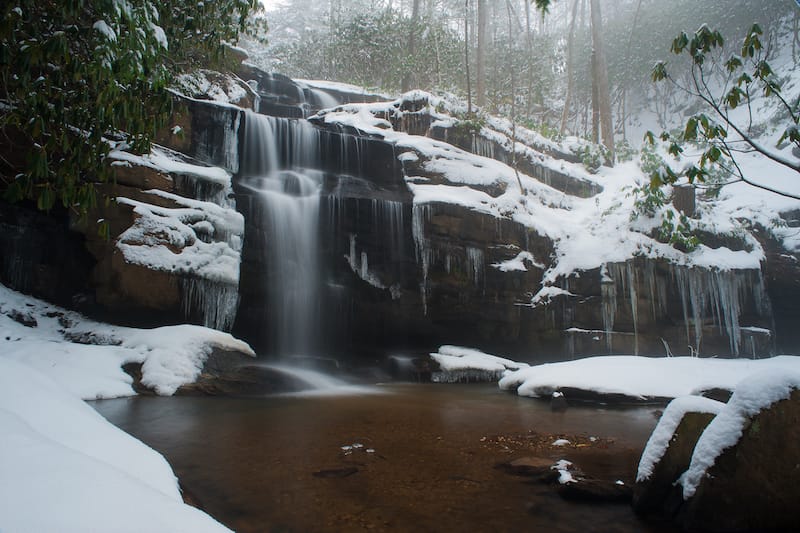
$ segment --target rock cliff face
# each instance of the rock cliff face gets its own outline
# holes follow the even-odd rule
[[[170,126],[160,133],[153,153],[144,157],[112,150],[108,163],[112,166],[112,181],[97,185],[98,196],[105,199],[82,220],[65,213],[42,214],[30,207],[1,204],[0,217],[4,226],[0,243],[3,249],[0,280],[6,285],[113,322],[148,327],[189,321],[220,328],[229,328],[235,312],[238,284],[238,250],[243,232],[242,221],[229,200],[231,175],[237,168],[236,138],[242,109],[175,96],[175,111]],[[98,234],[97,220],[108,223],[109,237]],[[216,272],[221,261],[236,270],[235,274]]]
[[[317,238],[318,289],[307,312],[315,316],[308,334],[326,354],[367,362],[397,351],[427,351],[443,343],[459,343],[536,362],[599,353],[769,355],[775,348],[772,308],[782,316],[796,317],[797,259],[767,238],[766,284],[759,269],[721,271],[680,265],[668,259],[639,257],[556,273],[565,243],[519,214],[514,204],[506,215],[443,196],[423,197],[419,185],[460,194],[482,195],[487,205],[508,203],[515,181],[491,180],[479,183],[432,164],[432,156],[406,132],[424,136],[443,153],[463,154],[456,147],[515,166],[528,183],[540,182],[543,206],[597,196],[604,188],[574,167],[575,154],[493,118],[478,130],[444,118],[427,97],[418,95],[369,109],[352,103],[380,101],[380,97],[330,87],[320,88],[242,66],[241,103],[270,115],[271,168],[278,172],[311,172],[319,189]],[[107,196],[121,199],[91,215],[110,222],[111,240],[98,237],[91,225],[3,206],[3,238],[2,282],[60,302],[83,301],[96,312],[126,323],[152,325],[189,321],[232,330],[263,353],[277,352],[275,325],[287,311],[273,298],[279,289],[262,192],[250,188],[243,154],[248,121],[258,120],[238,106],[177,96],[173,121],[158,137],[159,149],[145,158],[116,153],[113,160],[116,182],[101,186]],[[321,114],[308,121],[301,118],[334,104],[349,104],[355,114],[371,114],[381,127],[367,131],[355,123]],[[64,247],[45,257],[33,245],[52,241]],[[777,320],[779,342],[792,320]],[[749,244],[723,243],[734,250]],[[514,201],[524,205],[531,195]]]

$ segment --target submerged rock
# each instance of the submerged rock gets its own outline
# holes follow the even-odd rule
[[[546,483],[555,483],[559,478],[559,471],[553,468],[553,460],[542,457],[531,456],[520,458],[512,461],[498,464],[495,468],[513,475],[529,478],[535,481]]]
[[[632,497],[633,491],[631,487],[619,481],[612,481],[587,478],[575,482],[565,483],[559,487],[559,493],[562,498],[572,501],[590,503],[621,503],[630,502]]]

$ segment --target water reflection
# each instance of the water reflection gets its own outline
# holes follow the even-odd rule
[[[496,435],[522,436],[531,434],[599,436],[612,444],[606,449],[591,450],[550,448],[536,451],[550,459],[569,458],[585,471],[632,481],[639,453],[656,422],[652,408],[606,409],[574,407],[562,413],[551,413],[549,405],[500,391],[494,386],[393,384],[376,387],[391,394],[361,396],[238,398],[141,398],[94,402],[95,408],[113,422],[166,455],[181,480],[209,513],[237,531],[348,531],[364,529],[430,531],[466,530],[647,531],[626,505],[582,506],[562,501],[550,486],[528,484],[493,467],[496,463],[535,453],[525,447],[501,447],[494,444]],[[364,444],[363,448],[342,450],[355,443]]]

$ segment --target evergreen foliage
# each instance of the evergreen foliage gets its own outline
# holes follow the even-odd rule
[[[781,165],[800,173],[800,161],[761,144],[747,124],[740,124],[731,117],[731,111],[746,105],[752,118],[752,99],[757,96],[776,99],[785,114],[786,120],[778,145],[787,142],[800,150],[800,111],[797,101],[791,102],[784,97],[779,79],[765,58],[761,27],[755,23],[747,33],[740,47],[735,53],[727,54],[724,47],[725,40],[720,32],[703,25],[690,37],[684,31],[674,39],[671,50],[675,55],[687,54],[691,59],[691,72],[689,84],[684,85],[672,78],[665,62],[658,62],[651,71],[654,82],[669,81],[680,90],[700,100],[707,108],[689,117],[681,131],[676,134],[665,132],[659,137],[669,145],[668,152],[677,158],[683,152],[685,143],[693,143],[703,149],[698,163],[676,172],[667,164],[651,174],[652,187],[673,183],[684,177],[692,184],[696,181],[705,182],[718,167],[750,184],[789,196],[764,185],[751,182],[738,165],[736,159],[736,152],[754,151]],[[655,136],[649,131],[646,138],[650,144],[655,143]],[[713,83],[714,76],[721,79],[721,84]]]
[[[7,201],[33,200],[41,210],[49,210],[58,204],[84,215],[96,202],[95,183],[108,181],[109,168],[103,162],[111,147],[109,139],[123,142],[123,146],[140,153],[149,150],[150,141],[171,111],[171,98],[166,89],[173,73],[221,55],[220,40],[234,40],[255,0],[228,0],[209,2],[126,0],[13,0],[0,7],[0,158],[0,186]]]

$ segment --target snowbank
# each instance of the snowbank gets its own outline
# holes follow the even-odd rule
[[[248,345],[226,333],[193,325],[170,326],[147,330],[107,325],[89,320],[81,315],[20,294],[0,285],[0,360],[11,359],[36,369],[52,378],[78,397],[85,399],[108,398],[134,395],[131,377],[120,368],[125,363],[143,363],[142,383],[162,395],[171,395],[182,385],[194,381],[200,373],[207,357],[215,347],[255,355]],[[11,318],[13,314],[36,326],[27,326]]]
[[[698,486],[708,470],[723,452],[738,442],[749,419],[778,401],[788,399],[794,390],[800,389],[800,367],[778,368],[756,374],[747,378],[737,385],[731,398],[703,432],[695,447],[689,468],[680,478],[684,499],[689,499],[694,495]]]
[[[685,415],[690,412],[716,414],[721,411],[725,404],[708,398],[697,396],[685,396],[672,400],[665,409],[656,427],[650,437],[641,456],[636,479],[637,482],[643,482],[650,478],[656,465],[664,455],[677,428]]]
[[[600,356],[566,362],[538,365],[508,373],[499,382],[500,387],[507,390],[516,389],[519,395],[534,397],[546,397],[556,390],[564,388],[574,388],[604,394],[621,394],[639,399],[655,398],[675,398],[692,394],[696,391],[714,388],[733,389],[742,379],[767,369],[788,373],[800,371],[800,356],[780,356],[762,360],[739,359],[708,359],[685,357],[651,358],[636,356]]]
[[[161,455],[107,422],[89,406],[46,376],[27,366],[0,356],[0,505],[0,530],[7,532],[38,531],[80,532],[91,531],[177,531],[194,532],[229,531],[198,509],[183,504],[176,479],[170,467]]]
[[[439,348],[438,352],[430,354],[431,358],[439,364],[441,371],[433,373],[431,379],[436,382],[483,381],[493,381],[500,378],[507,370],[515,370],[527,367],[527,364],[488,354],[474,349],[448,345],[444,345]]]

